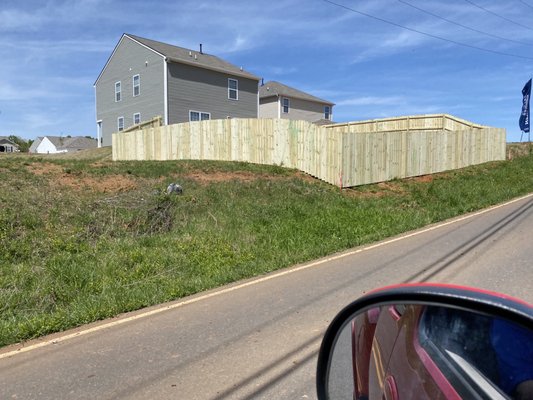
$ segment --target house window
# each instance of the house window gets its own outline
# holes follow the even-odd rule
[[[124,117],[118,117],[117,121],[117,125],[118,131],[123,131],[124,129]]]
[[[117,102],[121,101],[121,83],[120,81],[115,83],[115,102]]]
[[[290,100],[287,98],[283,98],[283,99],[282,103],[283,113],[289,113],[290,104]]]
[[[137,75],[133,76],[133,95],[134,97],[140,95],[140,75]]]
[[[232,78],[228,79],[228,99],[234,100],[238,100],[238,81],[235,79],[230,79]]]
[[[324,118],[327,120],[329,120],[331,115],[331,107],[329,106],[325,106],[324,109]]]
[[[134,125],[136,125],[140,123],[141,122],[141,118],[140,113],[136,113],[134,114],[133,115],[133,119]]]
[[[192,121],[199,121],[210,120],[210,113],[204,112],[194,111],[190,111],[189,114],[189,120]]]

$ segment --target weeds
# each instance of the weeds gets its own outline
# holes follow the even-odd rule
[[[93,159],[42,157],[0,157],[0,208],[0,346],[13,343],[180,297],[380,239],[509,199],[533,191],[533,157],[519,157],[511,161],[486,164],[422,179],[415,178],[342,190],[284,168],[246,164],[187,161],[177,162],[112,162],[96,152]],[[179,182],[184,188],[184,195],[165,195],[164,190],[170,182]]]

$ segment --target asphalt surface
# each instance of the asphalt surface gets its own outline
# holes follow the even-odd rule
[[[329,322],[342,307],[362,294],[377,287],[402,282],[451,282],[499,291],[533,302],[533,195],[488,211],[461,218],[372,245],[360,248],[253,280],[237,284],[72,331],[0,350],[0,399],[314,399],[316,358],[322,335]]]

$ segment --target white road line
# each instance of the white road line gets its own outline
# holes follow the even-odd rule
[[[214,291],[185,300],[179,300],[174,303],[163,306],[159,308],[99,325],[94,327],[46,340],[26,346],[22,345],[18,349],[7,352],[0,355],[0,359],[6,358],[53,344],[66,341],[70,339],[78,337],[139,319],[144,318],[194,303],[267,281],[324,264],[325,263],[384,246],[447,226],[478,216],[523,200],[528,198],[533,197],[533,192],[527,195],[486,209],[449,220],[443,223],[438,224],[387,240],[341,253],[334,256],[324,258],[262,277],[229,287]]]

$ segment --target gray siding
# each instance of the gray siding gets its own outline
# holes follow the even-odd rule
[[[164,116],[164,58],[127,37],[123,37],[108,64],[96,83],[96,120],[102,120],[102,146],[110,146],[112,133],[117,132],[117,118],[123,115],[125,129],[133,124],[133,113],[140,113],[142,122],[157,116]],[[133,76],[140,74],[140,95],[133,97]],[[121,102],[115,102],[115,85],[116,81],[121,81]]]
[[[304,120],[310,122],[314,122],[324,118],[324,108],[327,104],[318,103],[300,99],[294,98],[290,98],[290,102],[289,113],[283,113],[282,109],[280,116],[283,119],[300,120]],[[283,103],[281,101],[281,107],[283,107]],[[284,96],[279,96],[282,98]],[[330,109],[333,110],[333,107]]]
[[[278,118],[279,114],[278,113],[278,97],[269,97],[267,98],[260,99],[259,112],[259,118]]]
[[[228,117],[241,118],[258,118],[258,81],[241,77],[237,77],[224,73],[178,63],[168,63],[168,92],[169,124],[189,121],[189,110],[211,113],[211,119],[223,119]],[[238,83],[238,100],[228,100],[228,78],[236,79]]]
[[[304,120],[310,122],[315,122],[324,118],[324,107],[329,104],[326,104],[284,96],[280,96],[280,99],[287,98],[290,100],[289,113],[283,113],[283,101],[278,102],[278,97],[268,97],[260,99],[259,114],[259,118],[278,118],[278,106],[280,110],[279,116],[283,119],[300,120]],[[333,109],[333,106],[330,106],[330,120]]]

